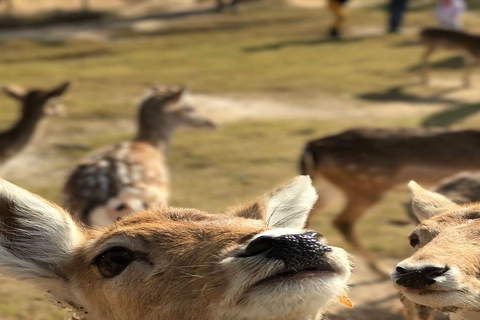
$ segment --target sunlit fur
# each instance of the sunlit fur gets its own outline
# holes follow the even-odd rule
[[[410,184],[413,194],[413,210],[421,222],[412,233],[420,238],[419,244],[415,248],[415,253],[409,258],[401,262],[398,266],[408,269],[413,268],[417,269],[426,266],[442,267],[449,266],[449,270],[436,279],[435,283],[424,290],[409,290],[404,287],[397,285],[398,289],[409,299],[419,304],[424,305],[440,310],[453,313],[452,319],[480,319],[480,282],[478,278],[480,271],[480,205],[476,204],[461,206],[455,205],[441,195],[423,189],[415,184]],[[398,280],[399,274],[395,270],[392,275],[393,280]],[[430,207],[430,214],[427,212]]]
[[[345,292],[350,273],[349,258],[344,250],[332,247],[332,252],[325,252],[324,262],[331,266],[333,271],[300,274],[260,284],[258,282],[283,271],[284,262],[259,255],[244,257],[238,256],[254,238],[261,236],[274,237],[289,234],[301,234],[307,231],[297,224],[306,219],[317,196],[311,196],[312,186],[309,178],[301,177],[256,201],[233,210],[227,214],[210,214],[194,209],[178,209],[172,208],[152,209],[129,216],[103,230],[87,229],[76,226],[66,212],[31,194],[4,181],[0,181],[0,234],[3,240],[0,244],[0,270],[16,278],[32,281],[52,294],[55,300],[74,309],[87,320],[194,320],[317,320],[328,305]],[[112,278],[103,278],[93,261],[99,255],[112,247],[124,247],[134,254],[135,259],[123,272]],[[270,202],[278,203],[278,209],[273,208],[282,218],[283,228],[274,228],[265,221]],[[298,201],[293,199],[302,194],[311,194]],[[288,215],[288,209],[300,216]]]

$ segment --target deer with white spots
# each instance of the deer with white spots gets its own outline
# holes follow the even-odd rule
[[[380,201],[387,192],[396,186],[415,180],[425,183],[432,184],[461,171],[480,169],[480,147],[480,130],[462,130],[456,131],[443,129],[413,128],[398,129],[394,128],[377,129],[372,128],[350,130],[336,135],[329,136],[308,142],[300,160],[302,174],[309,174],[314,181],[323,178],[341,190],[346,198],[346,204],[342,212],[336,217],[334,224],[341,232],[346,239],[369,263],[372,269],[385,276],[390,274],[365,247],[355,229],[357,222],[370,208]],[[316,209],[321,208],[322,202],[317,202]]]
[[[413,181],[408,185],[413,193],[412,208],[414,213],[420,222],[410,236],[410,244],[415,250],[412,256],[398,264],[392,276],[396,286],[408,302],[406,306],[415,309],[411,302],[437,310],[449,313],[452,320],[476,320],[480,318],[480,282],[478,278],[480,271],[480,250],[478,244],[480,240],[480,204],[474,204],[458,205],[441,194],[425,190]],[[427,314],[417,319],[433,319],[433,311],[428,318]]]
[[[0,272],[20,280],[27,281],[48,292],[54,301],[75,311],[77,315],[89,320],[259,320],[319,320],[329,304],[337,300],[350,307],[346,292],[351,267],[348,255],[343,249],[329,246],[321,234],[303,228],[317,196],[309,178],[304,176],[298,178],[253,202],[231,210],[225,214],[209,214],[195,209],[163,208],[151,209],[130,215],[105,228],[90,228],[76,223],[69,214],[62,209],[5,181],[0,179]]]
[[[71,84],[68,81],[54,88],[45,90],[33,89],[28,91],[18,87],[10,86],[3,87],[3,91],[9,96],[17,101],[21,104],[21,116],[15,125],[9,129],[0,133],[0,165],[2,165],[19,153],[30,143],[35,139],[39,139],[42,132],[44,121],[47,116],[55,116],[62,115],[63,111],[63,107],[58,100],[67,90]]]
[[[169,174],[166,159],[166,154],[176,129],[181,126],[200,128],[214,128],[215,124],[209,119],[199,114],[197,110],[184,100],[185,89],[155,87],[150,95],[145,98],[140,107],[138,113],[137,136],[131,141],[118,144],[97,153],[79,164],[73,171],[68,179],[64,188],[64,206],[77,219],[88,225],[103,226],[108,226],[117,219],[133,212],[140,211],[155,206],[163,206],[167,205],[169,194]]]

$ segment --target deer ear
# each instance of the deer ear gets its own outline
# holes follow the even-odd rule
[[[459,206],[444,196],[438,193],[433,192],[426,190],[419,185],[415,181],[410,181],[408,186],[412,193],[412,208],[414,213],[420,222],[434,217],[453,210],[460,208]]]
[[[167,95],[165,98],[165,102],[166,101],[169,103],[178,103],[184,95],[186,91],[186,89],[187,88],[183,87],[182,88],[175,90]]]
[[[300,228],[304,228],[310,212],[317,199],[317,193],[311,182],[310,176],[299,176],[290,182],[268,194],[251,204],[241,209],[237,210],[236,215],[242,217],[260,220],[264,220],[269,227]]]
[[[67,81],[52,89],[47,93],[47,97],[50,98],[58,97],[63,95],[68,90],[71,85],[71,82]]]
[[[5,86],[1,89],[3,89],[4,93],[14,99],[22,101],[24,98],[26,93],[25,90],[15,86]]]
[[[60,208],[0,178],[0,271],[20,280],[30,280],[48,289],[57,285],[66,278],[63,272],[63,267],[83,238],[83,234],[67,213]]]

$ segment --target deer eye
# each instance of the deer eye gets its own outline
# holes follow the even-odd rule
[[[117,248],[112,248],[104,252],[95,258],[94,263],[97,267],[100,273],[103,277],[108,278],[114,277],[120,274],[134,259],[133,255],[126,249],[119,247],[115,247]]]
[[[414,248],[419,244],[420,240],[417,234],[411,234],[409,238],[410,242],[410,245]]]

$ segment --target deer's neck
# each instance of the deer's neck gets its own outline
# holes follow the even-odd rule
[[[164,121],[160,121],[157,123],[152,123],[139,121],[137,135],[134,140],[135,141],[144,142],[149,144],[163,153],[167,153],[172,139],[176,128],[177,127]]]
[[[5,156],[6,157],[10,156],[24,148],[32,139],[35,133],[38,132],[38,128],[43,118],[43,113],[40,109],[38,112],[31,113],[23,112],[23,113],[19,121],[10,129],[0,134],[0,149]]]
[[[475,320],[480,319],[480,312],[468,311],[460,311],[460,312],[453,314],[450,315],[450,320]]]

